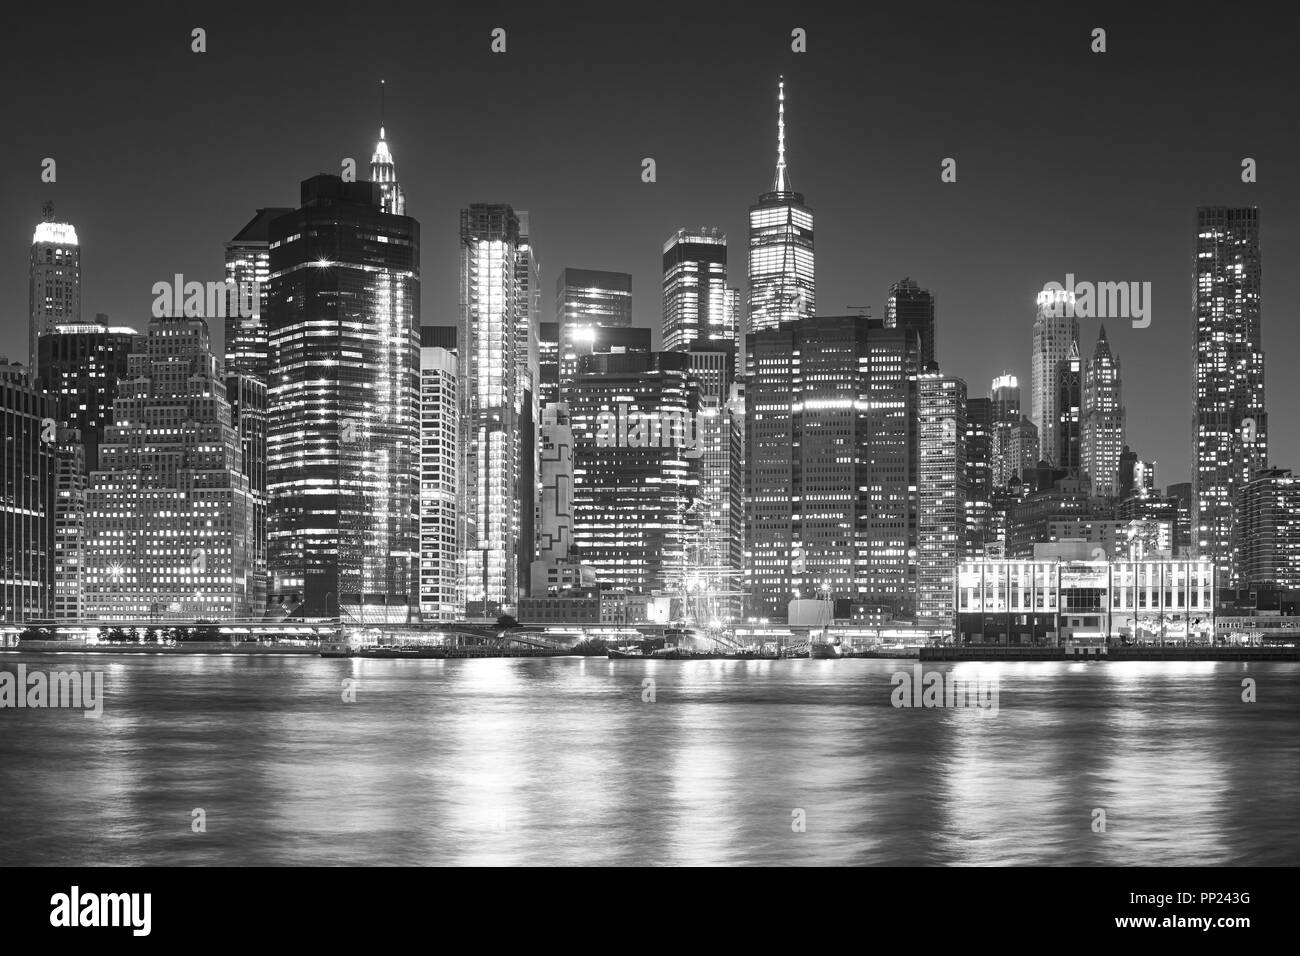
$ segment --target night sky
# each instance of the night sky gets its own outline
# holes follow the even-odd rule
[[[542,320],[552,320],[554,279],[564,266],[632,272],[636,324],[659,329],[662,241],[679,226],[718,225],[728,233],[732,284],[745,288],[747,208],[770,185],[775,161],[775,82],[786,74],[789,172],[816,215],[817,307],[823,315],[865,304],[881,316],[889,284],[907,274],[938,295],[938,362],[980,397],[1003,370],[1020,376],[1027,414],[1034,294],[1050,279],[1153,283],[1151,327],[1111,319],[1106,330],[1122,364],[1129,445],[1157,465],[1160,485],[1190,479],[1192,375],[1192,250],[1198,204],[1259,205],[1262,219],[1263,323],[1273,464],[1300,468],[1294,275],[1300,244],[1295,40],[1300,17],[1236,3],[1153,3],[1137,13],[1118,5],[903,4],[895,14],[853,5],[784,4],[785,13],[759,13],[747,4],[466,5],[457,13],[437,4],[313,4],[291,13],[278,4],[122,5],[8,11],[0,73],[6,93],[6,147],[0,154],[1,351],[26,361],[28,248],[45,199],[76,226],[82,245],[83,315],[145,328],[156,280],[222,278],[223,244],[262,206],[297,206],[299,181],[353,156],[364,178],[379,126],[377,80],[388,81],[387,129],[410,214],[422,223],[422,322],[454,323],[457,312],[457,211],[470,202],[507,202],[529,213],[543,273]],[[1081,352],[1091,354],[1099,321],[1081,320]],[[190,30],[207,29],[208,53],[190,53]],[[1090,31],[1106,27],[1108,53],[1090,53]],[[807,29],[808,53],[790,52],[790,30]],[[1241,183],[1241,159],[1256,158],[1259,182]],[[41,159],[57,159],[57,184],[40,182]],[[490,53],[490,31],[507,29],[507,53]],[[942,158],[957,159],[957,183],[940,182]],[[658,182],[641,183],[641,158],[656,159]]]

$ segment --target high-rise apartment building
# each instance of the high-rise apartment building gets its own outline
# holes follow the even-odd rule
[[[1290,469],[1266,468],[1258,470],[1243,487],[1240,496],[1240,582],[1245,587],[1268,586],[1290,589],[1300,588],[1300,479],[1293,475]]]
[[[930,371],[917,376],[918,438],[918,499],[916,617],[918,621],[941,623],[955,622],[954,596],[956,567],[963,555],[967,539],[965,508],[969,492],[967,472],[967,396],[965,383],[960,379]]]
[[[1195,395],[1193,461],[1193,537],[1196,556],[1213,561],[1219,586],[1232,587],[1238,582],[1237,551],[1240,541],[1237,526],[1238,496],[1244,484],[1268,462],[1268,421],[1265,406],[1264,357],[1261,332],[1259,213],[1257,208],[1202,207],[1198,210],[1195,261],[1195,336],[1194,357]]]

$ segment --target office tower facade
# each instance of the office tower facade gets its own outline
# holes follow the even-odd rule
[[[220,361],[212,352],[206,321],[198,317],[153,319],[129,360],[129,374],[119,385],[113,416],[100,447],[100,460],[87,491],[82,574],[82,611],[87,618],[120,621],[249,619],[263,610],[256,596],[254,509],[238,431],[234,428]]]
[[[81,580],[88,480],[86,465],[86,451],[79,430],[61,426],[56,433],[55,494],[54,506],[53,577],[51,597],[51,613],[56,620],[75,621],[82,617],[81,596]]]
[[[560,322],[539,322],[538,350],[539,356],[538,405],[542,410],[548,405],[560,403]]]
[[[106,426],[110,423],[119,380],[127,375],[129,357],[135,349],[138,333],[130,327],[113,327],[100,323],[75,325],[59,325],[39,336],[37,350],[37,384],[57,401],[57,418],[66,427],[77,430],[85,449],[84,468],[87,476],[98,467],[98,447]]]
[[[302,183],[300,208],[273,221],[270,228],[270,272],[266,311],[271,371],[268,387],[268,539],[273,611],[276,615],[368,621],[406,621],[418,603],[419,279],[419,224],[411,218],[383,212],[379,185],[320,174]]]
[[[1060,374],[1063,362],[1068,371],[1070,356],[1078,354],[1079,325],[1073,309],[1074,293],[1067,291],[1054,292],[1045,290],[1038,294],[1036,316],[1033,328],[1033,346],[1031,366],[1031,419],[1038,431],[1041,459],[1052,465],[1062,465],[1062,459],[1069,457],[1070,449],[1061,447],[1062,419]]]
[[[577,374],[578,363],[582,356],[597,350],[595,343],[603,334],[603,330],[629,328],[632,323],[632,278],[630,274],[595,270],[565,268],[558,277],[556,287],[556,315],[559,326],[559,363],[560,399],[564,400],[566,384]]]
[[[1082,415],[1080,445],[1080,470],[1091,479],[1095,494],[1109,496],[1119,494],[1119,456],[1124,448],[1126,419],[1122,398],[1120,361],[1111,351],[1103,326],[1091,357],[1085,363],[1082,390]]]
[[[593,570],[598,581],[610,589],[638,594],[681,591],[694,529],[691,515],[699,494],[700,456],[698,446],[699,391],[691,374],[688,355],[658,351],[654,353],[596,354],[583,357],[569,391],[574,461],[573,538],[578,558]]]
[[[928,370],[935,362],[935,298],[930,291],[921,289],[914,280],[906,277],[890,286],[886,302],[885,324],[887,328],[910,328],[918,333],[921,343],[921,370]]]
[[[917,382],[918,432],[918,499],[916,617],[919,622],[949,623],[955,621],[954,598],[956,567],[962,556],[967,536],[965,506],[969,493],[967,470],[967,395],[965,383],[960,379],[934,372],[919,374]]]
[[[966,405],[966,431],[965,435],[967,491],[964,507],[967,535],[964,550],[966,554],[981,554],[984,544],[991,536],[993,488],[993,435],[992,402],[989,398],[968,398]]]
[[[29,366],[35,369],[39,336],[59,325],[78,325],[81,321],[81,276],[78,238],[74,225],[56,219],[52,201],[43,205],[43,219],[35,228],[30,256],[29,277]]]
[[[269,590],[268,529],[269,500],[267,478],[267,387],[265,379],[253,372],[227,369],[225,377],[226,394],[230,407],[231,423],[240,444],[242,469],[248,481],[249,494],[252,501],[253,521],[249,536],[250,544],[248,601],[253,608],[265,608]]]
[[[1245,587],[1267,586],[1288,589],[1300,588],[1300,479],[1293,475],[1290,469],[1266,468],[1258,470],[1242,488],[1240,496],[1240,582]]]
[[[1195,393],[1193,464],[1193,527],[1196,555],[1213,561],[1220,587],[1237,584],[1237,498],[1243,486],[1268,461],[1268,420],[1265,405],[1264,357],[1261,332],[1259,213],[1257,208],[1201,207],[1197,213],[1194,377]]]
[[[225,275],[228,283],[234,283],[237,290],[256,289],[258,294],[251,299],[256,303],[256,314],[252,316],[238,314],[243,310],[233,308],[225,318],[224,333],[225,364],[228,371],[240,371],[256,375],[266,381],[270,372],[266,318],[266,300],[270,270],[269,234],[271,221],[294,210],[287,208],[268,207],[257,210],[254,216],[225,246]]]
[[[752,616],[785,619],[788,602],[797,597],[837,597],[902,616],[912,613],[913,557],[912,499],[915,491],[911,437],[920,342],[914,330],[884,328],[883,320],[857,316],[811,318],[755,333],[746,344],[754,372],[745,385],[745,489],[747,566]]]
[[[1054,464],[1072,474],[1077,473],[1081,466],[1082,387],[1083,381],[1082,362],[1076,341],[1071,346],[1066,358],[1059,363],[1056,378],[1058,390],[1056,436],[1056,451],[1057,459]]]
[[[687,558],[695,584],[712,595],[710,617],[719,620],[738,618],[743,611],[744,531],[743,488],[743,405],[734,401],[735,348],[725,348],[715,351],[689,351],[690,370],[700,392],[697,439],[700,458],[699,493],[693,513],[696,534]]]
[[[669,351],[715,350],[736,351],[738,333],[733,292],[727,285],[727,240],[725,234],[717,228],[704,227],[696,230],[680,229],[666,241],[663,250],[663,348]]]
[[[460,326],[458,332],[460,381],[460,466],[463,592],[469,618],[490,618],[512,611],[518,596],[519,549],[533,545],[521,540],[520,460],[520,412],[517,384],[518,360],[520,222],[512,207],[504,204],[476,204],[461,210],[460,247]]]
[[[746,335],[775,328],[786,322],[815,316],[814,224],[812,211],[805,203],[803,194],[793,190],[785,158],[784,84],[781,80],[778,93],[777,162],[772,186],[749,211],[748,311]]]
[[[434,344],[440,337],[433,326],[421,328],[420,452],[419,457],[420,479],[419,504],[420,528],[420,612],[422,620],[457,620],[465,613],[458,591],[460,573],[458,545],[458,501],[460,496],[457,443],[460,433],[457,358],[450,350]]]
[[[0,586],[3,621],[9,623],[47,618],[51,615],[55,562],[55,536],[56,484],[59,471],[58,448],[57,405],[53,398],[28,383],[26,368],[0,359],[0,451],[4,497],[0,498],[0,568]]]
[[[516,578],[520,592],[524,590],[535,551],[535,519],[541,491],[538,481],[539,451],[538,441],[540,372],[539,333],[541,290],[537,252],[532,240],[529,213],[519,210],[520,234],[516,263],[518,297],[516,343],[516,386],[519,423],[520,466],[518,475],[520,508],[519,540],[521,544],[517,558]]]

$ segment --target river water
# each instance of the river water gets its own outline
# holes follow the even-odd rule
[[[104,672],[103,714],[87,720],[80,709],[0,708],[0,864],[169,864],[192,865],[417,864],[805,865],[809,864],[1296,865],[1300,858],[1300,663],[929,663],[924,669],[983,683],[985,707],[896,707],[893,674],[915,674],[916,661],[615,661],[573,658],[400,661],[238,656],[162,656],[0,654],[0,670]],[[1255,702],[1242,702],[1244,678],[1254,681]]]

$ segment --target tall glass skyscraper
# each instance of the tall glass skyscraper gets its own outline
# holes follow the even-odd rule
[[[955,579],[957,565],[963,554],[966,537],[965,505],[968,497],[967,457],[967,389],[963,380],[931,371],[918,377],[919,447],[916,612],[917,621],[955,624]]]
[[[718,228],[705,227],[697,230],[680,229],[666,241],[663,251],[663,349],[671,351],[718,349],[733,351],[737,348],[737,330],[731,291],[727,285],[727,238]]]
[[[459,483],[457,445],[459,436],[457,370],[456,355],[436,345],[437,333],[434,327],[427,326],[422,329],[421,353],[420,500],[420,607],[422,620],[457,620],[465,613],[459,595],[458,511]]]
[[[1195,403],[1193,459],[1193,544],[1196,556],[1213,560],[1219,586],[1230,586],[1238,580],[1238,496],[1244,484],[1268,462],[1268,419],[1265,406],[1264,357],[1261,332],[1259,213],[1257,208],[1202,207],[1198,210],[1195,262]]]
[[[43,218],[34,231],[29,271],[29,368],[36,369],[39,336],[62,324],[79,324],[81,320],[81,278],[78,237],[74,225],[56,220],[52,201],[43,206]]]
[[[518,341],[520,305],[520,219],[507,204],[474,204],[460,211],[460,325],[458,333],[460,380],[460,466],[462,497],[461,516],[464,597],[469,618],[490,618],[513,611],[517,600],[520,548],[533,546],[521,538],[520,466],[521,460]]]
[[[344,182],[337,176],[319,175],[302,183],[301,208],[270,223],[270,272],[267,309],[271,372],[268,387],[268,434],[269,546],[273,601],[279,614],[404,622],[418,604],[419,279],[419,224],[413,219],[383,211],[380,185],[368,181]]]
[[[1073,311],[1073,292],[1051,292],[1046,290],[1038,294],[1036,316],[1033,327],[1033,347],[1031,367],[1031,407],[1030,418],[1038,432],[1041,458],[1050,464],[1063,467],[1060,437],[1061,400],[1060,375],[1062,362],[1068,359],[1073,348],[1077,351],[1079,325]]]
[[[921,370],[928,370],[935,361],[935,296],[928,290],[921,289],[914,280],[906,277],[890,286],[886,302],[885,327],[890,328],[900,327],[915,329],[921,338]]]
[[[265,313],[270,269],[269,228],[272,221],[294,210],[287,208],[263,208],[257,210],[254,216],[225,246],[225,269],[227,282],[234,282],[236,289],[253,288],[252,283],[256,283],[259,294],[256,299],[258,315],[241,317],[236,309],[224,319],[225,362],[227,370],[247,372],[266,380],[270,371]]]
[[[690,545],[695,532],[691,514],[698,496],[701,451],[686,444],[697,440],[696,421],[700,410],[698,388],[690,370],[689,356],[679,353],[592,354],[583,357],[569,393],[573,447],[573,541],[578,559],[593,570],[598,581],[614,589],[643,595],[661,591],[681,593],[691,562]]]
[[[912,502],[916,486],[911,436],[920,341],[914,329],[885,329],[883,320],[858,316],[816,317],[754,334],[746,343],[755,371],[746,386],[745,429],[745,503],[751,614],[784,620],[788,601],[797,597],[840,597],[873,611],[883,608],[900,617],[912,613]]]
[[[1112,354],[1103,325],[1091,358],[1085,363],[1083,379],[1080,468],[1092,481],[1093,493],[1100,496],[1113,496],[1119,493],[1119,458],[1125,446],[1125,411],[1122,402],[1120,361]]]
[[[560,393],[563,400],[567,383],[576,377],[579,359],[584,355],[607,350],[600,345],[604,330],[630,327],[632,323],[632,278],[630,274],[597,270],[565,268],[557,279],[556,292],[556,316],[560,327],[559,368]]]
[[[777,163],[772,186],[749,211],[749,287],[747,335],[778,327],[783,322],[815,316],[814,239],[812,211],[805,205],[803,194],[794,191],[788,174],[785,155],[784,83],[779,83]]]
[[[55,496],[57,468],[56,400],[29,384],[26,369],[0,357],[0,516],[0,610],[0,621],[16,622],[50,617],[55,559]]]

